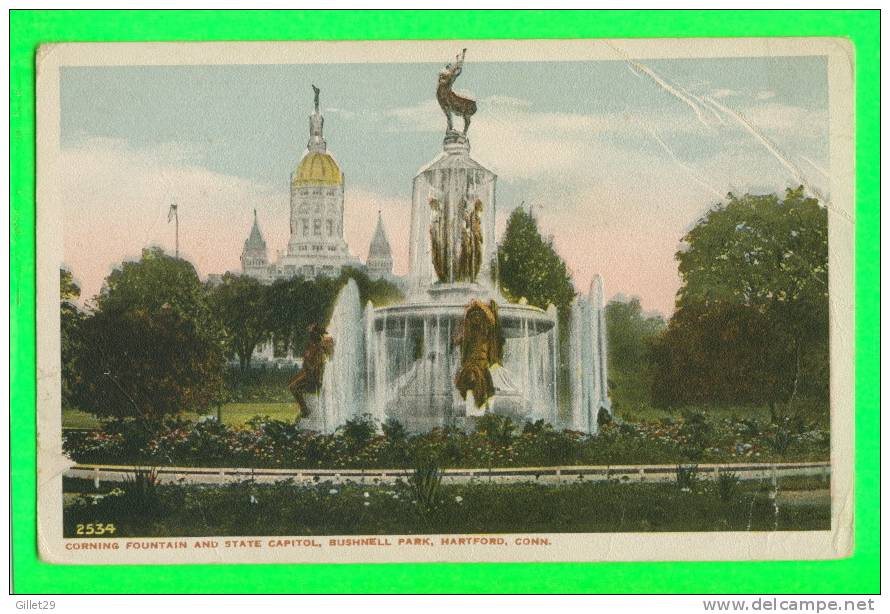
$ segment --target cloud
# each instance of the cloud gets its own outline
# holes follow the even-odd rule
[[[473,157],[497,173],[499,178],[498,231],[503,229],[508,211],[523,201],[534,204],[543,231],[554,236],[555,243],[573,271],[576,286],[583,291],[595,273],[602,273],[610,286],[645,297],[645,304],[669,315],[679,283],[674,257],[679,240],[696,220],[728,192],[740,193],[782,189],[796,184],[800,173],[777,161],[772,149],[767,149],[722,104],[695,97],[697,107],[708,119],[708,128],[686,107],[626,113],[566,113],[537,111],[529,101],[492,96],[481,100],[469,132]],[[781,143],[787,138],[819,138],[811,127],[828,125],[826,114],[777,103],[750,103],[743,111],[750,125]],[[441,133],[441,112],[433,99],[389,112],[392,130]]]
[[[174,228],[166,219],[170,203],[178,202],[180,217],[180,253],[195,264],[200,274],[240,269],[240,252],[252,221],[252,211],[286,211],[287,197],[268,186],[243,178],[220,174],[182,162],[189,157],[179,145],[169,144],[147,149],[136,149],[119,140],[94,138],[61,151],[61,182],[63,198],[64,260],[83,284],[82,294],[86,300],[99,291],[106,275],[124,259],[137,259],[145,246],[160,245],[172,253],[174,245]]]
[[[739,92],[733,89],[721,88],[710,93],[711,97],[716,98],[725,98],[729,97],[738,96]]]
[[[766,100],[774,98],[776,95],[775,91],[764,90],[756,93],[754,97],[758,100]]]
[[[166,219],[170,202],[178,202],[180,215],[180,253],[195,265],[200,275],[240,270],[240,254],[252,222],[252,210],[256,209],[271,261],[276,260],[277,252],[286,248],[289,237],[289,207],[286,189],[212,171],[184,163],[194,153],[173,143],[142,149],[134,148],[119,140],[94,138],[62,150],[62,177],[64,240],[64,262],[80,281],[85,301],[98,293],[106,276],[124,260],[138,259],[143,248],[157,244],[172,254],[174,246],[174,228]],[[380,211],[393,251],[394,270],[398,275],[407,272],[410,201],[381,196],[371,189],[346,189],[344,233],[352,254],[364,262]]]
[[[798,179],[720,103],[694,98],[711,125],[707,127],[685,106],[628,112],[569,113],[537,110],[531,102],[515,97],[494,96],[482,99],[470,130],[473,156],[499,176],[497,230],[502,233],[509,211],[523,200],[534,204],[544,234],[550,234],[573,272],[577,288],[585,290],[595,272],[603,275],[609,288],[644,297],[644,306],[670,314],[679,282],[673,257],[679,240],[692,224],[725,193],[785,188]],[[83,282],[85,297],[97,293],[107,272],[124,258],[136,258],[144,246],[157,243],[172,251],[174,228],[166,223],[166,210],[173,199],[181,206],[181,254],[193,261],[201,274],[240,269],[239,256],[256,207],[272,260],[286,246],[289,233],[287,188],[211,171],[200,167],[201,151],[187,144],[165,144],[145,150],[110,139],[87,139],[63,150],[65,209],[65,260]],[[407,273],[410,200],[383,195],[387,186],[347,185],[344,232],[352,254],[364,262],[380,210],[393,252],[395,273]],[[749,97],[737,110],[752,127],[812,166],[826,165],[820,152],[787,145],[822,138],[814,127],[827,126],[827,113],[767,101],[758,103]],[[433,98],[417,105],[382,111],[367,119],[379,130],[442,134],[441,110]],[[345,117],[351,110],[330,110]]]

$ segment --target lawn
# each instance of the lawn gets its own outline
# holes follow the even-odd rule
[[[292,402],[265,402],[255,403],[234,402],[221,405],[220,412],[223,424],[234,427],[243,425],[252,418],[258,416],[266,416],[270,418],[285,421],[293,421],[296,415],[296,404]],[[62,428],[67,429],[97,429],[101,427],[101,422],[93,415],[77,409],[62,409]],[[199,418],[199,414],[192,412],[183,412],[182,419],[195,420]],[[216,415],[215,411],[210,414]]]
[[[66,480],[64,523],[65,536],[73,536],[76,523],[99,521],[116,525],[116,537],[130,536],[283,535],[479,533],[826,530],[830,527],[830,498],[826,483],[742,482],[724,483],[695,481],[682,487],[679,483],[650,484],[610,482],[544,485],[534,483],[435,485],[424,479],[416,486],[411,479],[392,486],[320,483],[308,486],[285,481],[274,484],[242,482],[224,486],[170,485],[137,488],[135,483],[103,484],[102,494],[77,494],[92,490],[88,480]]]
[[[703,413],[713,420],[724,419],[752,419],[765,423],[769,423],[770,419],[769,409],[765,406],[760,407],[752,406],[726,406],[692,407],[680,409],[676,408],[656,408],[647,403],[641,403],[632,407],[628,407],[620,412],[621,419],[636,423],[657,423],[667,420],[676,420],[680,418],[686,413]]]

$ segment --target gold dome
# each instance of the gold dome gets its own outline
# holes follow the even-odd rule
[[[343,181],[342,174],[339,166],[330,154],[323,152],[308,152],[301,160],[293,176],[293,184],[298,186],[309,185],[341,185]]]

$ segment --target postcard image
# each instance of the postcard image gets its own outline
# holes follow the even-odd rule
[[[838,38],[741,39],[430,41],[227,43],[82,43],[43,46],[36,58],[38,123],[38,537],[42,559],[62,564],[574,561],[816,559],[848,556],[853,550],[853,52]]]

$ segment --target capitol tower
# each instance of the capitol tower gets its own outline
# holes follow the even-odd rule
[[[319,89],[314,86],[314,110],[309,119],[310,136],[307,148],[290,180],[290,235],[286,254],[278,264],[284,269],[279,275],[294,274],[309,278],[319,275],[336,276],[343,266],[358,264],[350,253],[344,237],[344,175],[338,163],[327,149],[327,144],[323,133],[324,119],[319,109]]]
[[[305,151],[290,178],[289,238],[286,251],[279,252],[276,263],[266,261],[266,246],[255,217],[253,226],[241,257],[243,273],[267,282],[277,279],[297,277],[312,278],[319,276],[336,277],[345,266],[364,270],[365,266],[353,257],[344,238],[344,175],[339,164],[328,150],[323,130],[325,121],[319,107],[320,89],[314,86],[314,109],[309,118],[309,140]]]

